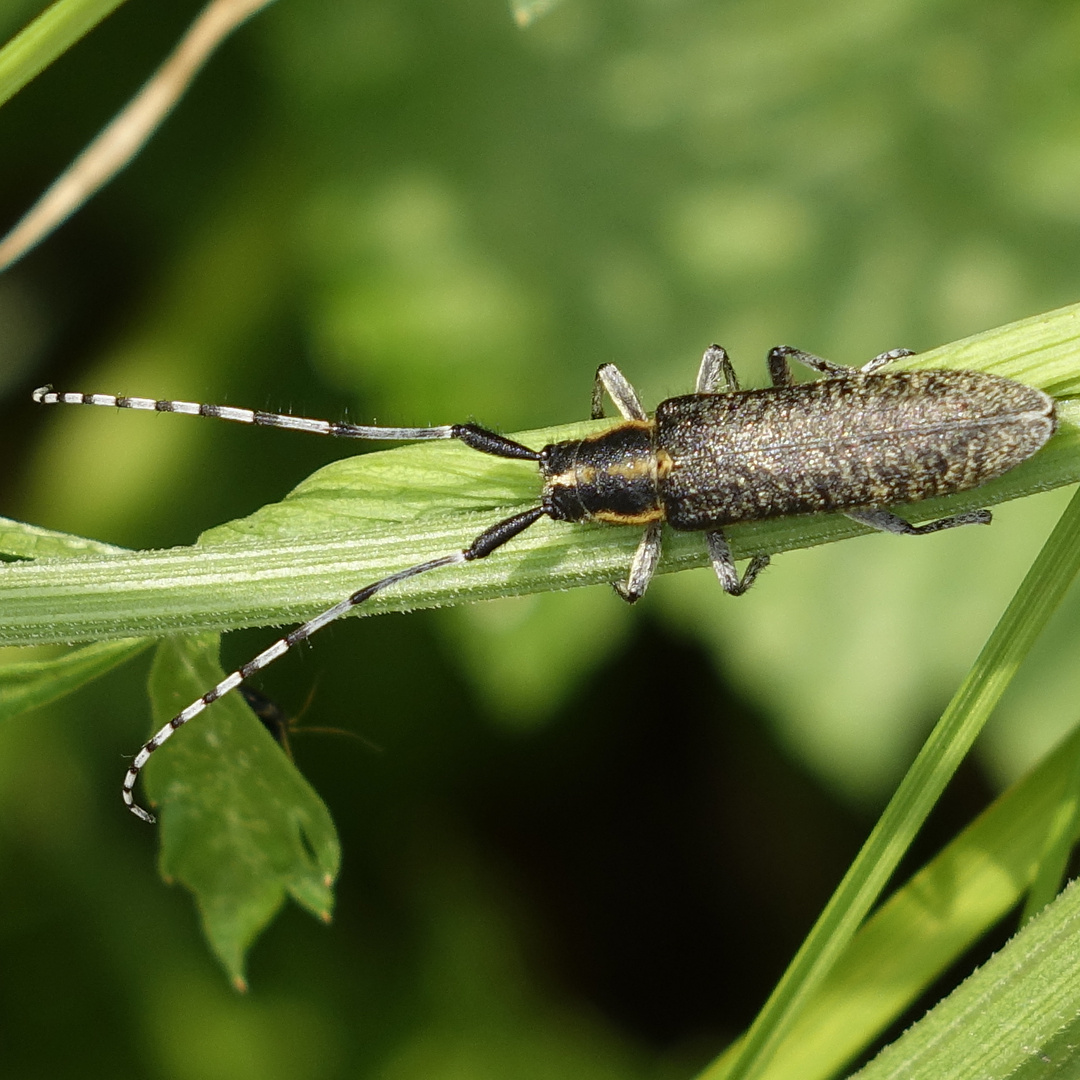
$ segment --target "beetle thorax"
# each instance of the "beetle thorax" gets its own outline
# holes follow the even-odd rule
[[[620,524],[641,525],[663,518],[664,513],[658,490],[659,482],[671,467],[670,458],[656,449],[654,421],[627,421],[610,430],[585,439],[550,444],[541,451],[540,469],[544,478],[543,505],[549,516],[556,520],[577,521],[596,520]]]

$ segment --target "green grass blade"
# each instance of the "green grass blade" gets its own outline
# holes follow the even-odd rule
[[[1040,764],[1007,791],[895,893],[861,927],[851,944],[811,998],[763,1074],[763,1080],[824,1080],[841,1070],[911,1007],[921,994],[993,926],[1014,909],[1040,868],[1040,853],[1053,824],[1061,823],[1061,804],[1075,798],[1074,777],[1080,746],[1080,728]],[[1061,837],[1066,849],[1075,842],[1080,825],[1073,820],[1072,830]]]
[[[1080,1065],[1076,1049],[1080,1041],[1080,981],[1076,960],[1080,946],[1080,890],[1073,884],[1044,913],[1029,923],[1009,944],[857,1075],[860,1080],[1028,1080],[1076,1076]]]
[[[8,100],[57,58],[115,10],[125,0],[57,0],[0,49],[0,106]]]
[[[985,722],[1034,641],[1080,569],[1080,493],[1073,498],[970,671],[934,729],[865,844],[755,1022],[737,1048],[714,1063],[701,1075],[708,1080],[761,1076],[811,996],[842,955]]]
[[[28,644],[234,628],[298,621],[328,607],[363,584],[407,566],[459,549],[497,519],[536,503],[539,486],[534,466],[492,458],[455,444],[420,444],[339,461],[317,472],[280,503],[207,533],[196,547],[0,567],[0,644]],[[544,520],[488,560],[423,575],[379,595],[358,613],[419,608],[605,582],[624,576],[638,541],[637,530],[600,525],[575,525]],[[964,366],[990,370],[1064,393],[1080,393],[1080,306],[1005,327],[915,358],[917,366]],[[1080,480],[1080,405],[1067,401],[1059,404],[1060,431],[1034,459],[978,490],[921,504],[916,511],[921,520],[980,507]],[[783,519],[730,529],[730,541],[737,556],[779,552],[859,535],[867,530],[840,515]],[[704,544],[697,534],[668,535],[661,573],[706,564]],[[603,427],[599,420],[517,435],[534,446]]]

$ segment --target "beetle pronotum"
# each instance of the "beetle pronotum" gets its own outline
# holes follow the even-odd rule
[[[703,355],[694,393],[664,400],[650,418],[627,380],[613,363],[597,369],[592,396],[592,418],[602,418],[605,390],[624,419],[603,433],[533,449],[471,423],[425,428],[362,426],[187,402],[37,390],[32,397],[40,404],[84,404],[197,415],[347,438],[383,440],[457,439],[482,453],[537,463],[544,484],[538,505],[491,525],[463,549],[407,568],[368,584],[281,638],[181,711],[140,748],[125,776],[121,796],[133,814],[150,823],[155,818],[135,802],[133,788],[147,760],[180,726],[315,632],[390,586],[438,568],[483,559],[544,516],[567,522],[597,521],[645,528],[625,582],[614,587],[631,604],[645,593],[660,558],[662,523],[680,531],[704,531],[711,562],[725,592],[735,596],[747,591],[770,557],[755,555],[740,578],[722,529],[727,525],[793,515],[839,512],[875,530],[919,536],[962,525],[990,523],[990,511],[976,509],[915,526],[885,508],[972,489],[1020,464],[1044,445],[1055,429],[1054,401],[1043,392],[997,375],[967,370],[878,371],[911,351],[899,349],[880,354],[858,370],[841,366],[789,346],[777,346],[768,353],[771,387],[741,391],[726,351],[714,344]],[[792,358],[825,375],[820,381],[794,385],[790,368]]]

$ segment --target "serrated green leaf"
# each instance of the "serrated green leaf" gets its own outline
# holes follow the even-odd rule
[[[986,964],[855,1076],[862,1080],[980,1080],[1040,1080],[1045,1077],[1072,1077],[1080,1070],[1080,975],[1076,960],[1080,947],[1080,888],[1073,884]]]
[[[0,720],[8,719],[28,710],[46,705],[72,692],[153,645],[150,639],[121,639],[113,641],[102,642],[71,651],[62,656],[41,660],[14,663],[0,667]]]
[[[178,880],[195,894],[207,939],[236,986],[243,988],[245,952],[289,896],[321,919],[329,921],[333,901],[332,886],[340,866],[340,846],[327,808],[241,698],[234,694],[220,700],[189,729],[183,729],[146,765],[145,792],[159,811],[161,834],[160,870],[165,880]],[[218,636],[205,635],[195,638],[171,638],[161,643],[149,679],[156,729],[224,676],[217,658]]]

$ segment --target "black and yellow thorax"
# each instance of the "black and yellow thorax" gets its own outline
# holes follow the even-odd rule
[[[671,456],[657,445],[655,419],[627,421],[605,432],[582,439],[550,444],[541,451],[540,467],[544,482],[542,499],[545,512],[553,519],[576,522],[591,520],[628,525],[643,525],[664,518],[665,512],[659,488],[672,467]]]

